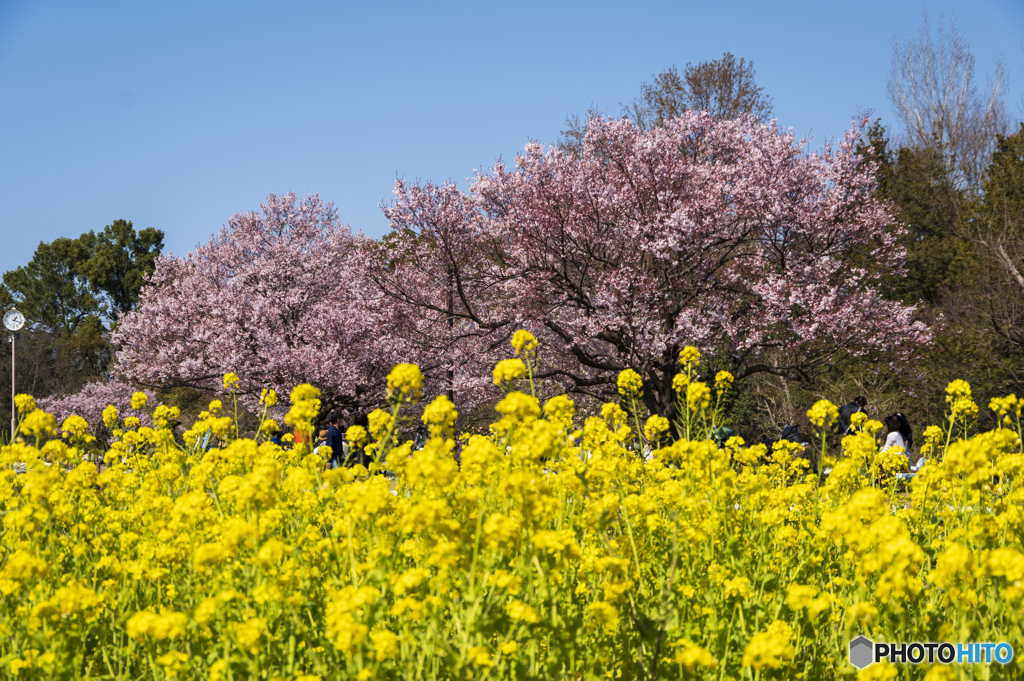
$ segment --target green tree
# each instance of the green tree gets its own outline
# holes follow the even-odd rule
[[[1014,135],[999,136],[986,177],[984,197],[977,218],[972,222],[971,239],[976,244],[985,274],[982,299],[985,303],[986,328],[995,334],[1008,351],[1014,353],[1024,352],[1024,122]]]
[[[88,382],[102,379],[109,374],[113,351],[110,340],[110,329],[119,315],[133,309],[147,275],[152,272],[163,245],[164,232],[150,227],[137,233],[129,221],[117,220],[99,233],[88,232],[75,239],[61,237],[49,243],[40,243],[30,262],[4,274],[0,291],[0,307],[4,310],[16,305],[26,316],[27,325],[18,335],[17,390],[39,397],[75,392]],[[10,423],[10,405],[0,400],[0,426]],[[0,374],[10,377],[10,355],[7,351],[0,360]]]
[[[1008,136],[999,135],[986,178],[984,198],[982,208],[982,226],[986,229],[980,233],[990,238],[1004,242],[1004,247],[1019,243],[1024,235],[1024,122],[1015,133]],[[998,256],[1001,261],[1006,259],[1002,256]]]
[[[91,256],[90,248],[83,239],[72,239],[61,237],[50,243],[40,243],[29,264],[3,274],[3,283],[10,296],[33,326],[40,326],[52,333],[59,334],[73,333],[91,315],[97,317],[101,310],[100,302],[90,290],[87,280],[81,273],[81,269]]]
[[[154,270],[156,260],[163,247],[164,232],[151,227],[136,232],[131,221],[120,219],[108,225],[98,235],[91,231],[79,238],[90,251],[90,257],[80,265],[78,272],[87,279],[91,290],[100,297],[105,313],[110,320],[131,310],[138,301],[139,294],[147,276]]]
[[[859,366],[853,372],[837,370],[828,378],[837,386],[855,386],[843,394],[858,390],[886,412],[901,410],[916,424],[941,423],[944,390],[949,381],[959,378],[970,382],[980,405],[985,406],[991,397],[1021,392],[1024,384],[1024,276],[1018,276],[1024,269],[1024,134],[998,138],[991,145],[996,149],[985,175],[984,195],[976,198],[951,175],[939,148],[923,146],[893,148],[884,128],[878,120],[869,130],[860,150],[878,162],[878,194],[894,203],[897,219],[907,231],[900,243],[908,250],[907,276],[892,276],[892,295],[906,302],[923,302],[922,315],[940,321],[934,347],[912,366],[899,367],[898,372],[881,365]],[[982,421],[992,417],[983,407]]]
[[[961,236],[970,211],[970,204],[961,191],[950,184],[940,154],[933,149],[903,147],[893,152],[881,120],[877,120],[867,130],[867,137],[859,150],[879,163],[877,178],[879,183],[878,194],[897,207],[897,221],[907,230],[900,243],[907,249],[907,275],[892,278],[894,293],[901,300],[911,304],[923,301],[933,308],[940,307],[948,288],[962,288],[971,277],[973,249]]]
[[[3,283],[9,300],[17,304],[31,322],[55,333],[72,333],[92,315],[112,323],[117,317],[133,308],[147,276],[152,272],[163,245],[164,232],[150,227],[137,232],[131,222],[119,219],[106,226],[102,232],[88,232],[75,239],[59,238],[50,243],[40,243],[31,261],[26,265],[3,275]]]

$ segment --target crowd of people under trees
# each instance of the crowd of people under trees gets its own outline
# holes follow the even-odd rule
[[[331,412],[324,419],[324,428],[320,429],[312,451],[323,458],[325,469],[334,469],[359,465],[369,468],[373,458],[366,451],[364,444],[351,443],[346,437],[343,424],[347,421],[339,412]],[[412,442],[414,451],[418,451],[425,446],[428,433],[427,427],[422,424],[415,429]],[[369,426],[368,416],[362,413],[351,420],[351,426],[359,426],[366,430]],[[457,464],[461,464],[461,449],[464,438],[458,438],[453,451],[453,457]]]
[[[369,419],[365,413],[347,419],[341,412],[333,411],[324,417],[321,428],[312,446],[313,453],[321,456],[326,469],[348,468],[360,465],[369,469],[373,460],[362,444],[353,443],[346,438],[346,424],[369,429]],[[907,464],[904,471],[896,472],[896,476],[905,480],[910,478],[926,463],[923,457],[912,463],[913,430],[905,414],[895,412],[881,419],[880,452],[891,451],[907,456]],[[862,413],[868,417],[866,396],[858,396],[838,409],[838,420],[826,434],[834,446],[853,429],[853,414]],[[799,425],[791,424],[786,426],[778,437],[762,437],[761,442],[769,451],[776,442],[786,441],[800,445],[806,450],[813,445],[806,432],[801,432]],[[413,433],[413,450],[417,451],[425,446],[428,435],[427,427],[421,423]],[[721,445],[736,431],[723,427],[709,436]],[[461,464],[460,456],[464,436],[456,439],[452,455],[457,464]],[[813,471],[826,478],[831,469],[827,467],[819,471],[813,457],[808,457]],[[270,441],[282,444],[282,431],[278,429],[270,433]],[[306,438],[305,434],[293,433],[293,438]]]
[[[881,419],[882,429],[880,433],[880,452],[892,451],[903,454],[907,457],[906,471],[897,472],[897,476],[905,479],[913,476],[924,464],[927,459],[920,457],[912,463],[913,429],[907,417],[902,412],[895,412]],[[838,419],[831,429],[833,443],[852,431],[854,414],[861,413],[867,415],[867,398],[863,395],[855,397],[853,401],[838,408]],[[760,441],[770,448],[775,442],[786,441],[800,443],[806,448],[811,446],[810,439],[800,431],[799,425],[792,424],[786,426],[778,438],[764,438]],[[825,477],[832,469],[826,468],[819,473]],[[820,472],[815,467],[813,472]]]

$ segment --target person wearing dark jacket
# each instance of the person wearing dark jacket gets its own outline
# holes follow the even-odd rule
[[[899,430],[905,442],[906,450],[909,453],[913,443],[912,436],[912,429],[907,418],[901,413],[896,413],[895,416],[899,422]]]
[[[327,418],[328,426],[325,445],[331,448],[331,453],[327,468],[336,468],[340,467],[344,456],[344,438],[338,426],[340,419],[340,415],[336,412],[331,412]]]
[[[365,442],[357,447],[353,444],[349,449],[349,454],[343,465],[347,467],[351,467],[358,464],[368,468],[370,463],[370,458],[365,451]],[[368,414],[360,414],[353,422],[353,426],[360,426],[369,434],[369,423]]]
[[[857,396],[854,401],[838,409],[839,419],[835,430],[841,435],[847,434],[850,430],[852,415],[856,413],[865,411],[867,401],[864,396]]]

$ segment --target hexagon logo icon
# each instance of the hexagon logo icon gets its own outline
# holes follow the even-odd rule
[[[849,661],[855,668],[862,669],[873,663],[873,642],[865,636],[861,635],[849,642]]]

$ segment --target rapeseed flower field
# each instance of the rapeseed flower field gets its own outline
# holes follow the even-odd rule
[[[235,420],[218,400],[180,437],[168,425],[180,414],[137,395],[130,415],[109,407],[103,418],[114,433],[102,474],[90,457],[89,424],[74,415],[59,425],[27,396],[18,397],[20,440],[2,448],[0,482],[4,506],[0,542],[0,675],[17,679],[259,679],[293,681],[328,679],[777,679],[1018,678],[1017,664],[984,666],[875,664],[859,672],[847,662],[847,643],[862,633],[877,641],[1007,641],[1020,651],[1024,582],[1021,406],[1015,395],[991,401],[1004,425],[990,432],[973,432],[978,409],[965,382],[950,384],[948,422],[925,431],[927,461],[904,495],[893,472],[907,465],[902,453],[878,453],[879,422],[859,418],[824,480],[809,472],[808,454],[793,443],[749,446],[735,436],[720,446],[705,435],[722,422],[722,395],[732,387],[732,375],[720,371],[712,386],[696,380],[701,356],[687,347],[675,385],[681,416],[675,425],[659,415],[643,418],[640,375],[627,370],[617,381],[621,399],[581,422],[567,395],[539,401],[532,382],[537,340],[523,331],[512,338],[516,357],[498,364],[493,380],[506,388],[488,436],[471,435],[454,462],[456,406],[441,396],[422,411],[431,436],[420,451],[398,437],[410,404],[421,399],[423,378],[416,365],[398,365],[388,378],[389,409],[372,412],[368,428],[349,429],[348,439],[371,453],[371,467],[329,470],[305,443],[263,441],[269,418],[256,439],[238,437]],[[300,431],[311,431],[320,406],[316,387],[296,386],[285,421]],[[824,431],[837,419],[836,407],[822,401],[807,414]],[[278,396],[265,390],[263,407],[274,408]],[[238,386],[238,376],[227,374],[225,390]],[[150,413],[154,427],[141,426],[141,412]]]

